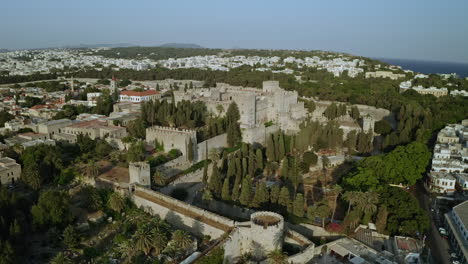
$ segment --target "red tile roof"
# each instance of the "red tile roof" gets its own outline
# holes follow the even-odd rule
[[[160,93],[154,90],[147,90],[140,92],[136,91],[132,91],[130,90],[128,91],[123,91],[120,93],[121,95],[134,96],[147,96],[156,95]]]
[[[46,105],[35,105],[29,108],[32,109],[39,109],[48,108],[48,106]]]

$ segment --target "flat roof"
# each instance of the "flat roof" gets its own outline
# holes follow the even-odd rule
[[[460,204],[453,207],[453,210],[458,216],[465,227],[465,229],[468,229],[468,201],[465,201]]]
[[[127,90],[129,91],[123,91],[119,94],[121,95],[132,96],[148,96],[160,94],[160,93],[154,90],[146,90],[141,92],[137,91]]]

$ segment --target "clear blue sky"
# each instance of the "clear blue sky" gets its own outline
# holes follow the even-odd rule
[[[353,54],[374,57],[421,59],[430,60],[468,62],[468,0],[437,1],[433,0],[329,0],[325,1],[311,0],[296,1],[238,0],[234,1],[216,0],[157,1],[87,0],[18,0],[12,1],[2,0],[0,20],[0,48],[20,49],[82,44],[129,43],[140,45],[157,45],[170,42],[193,43],[212,48],[234,48],[315,49],[348,52]]]

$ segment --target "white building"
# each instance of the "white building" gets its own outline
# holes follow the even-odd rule
[[[95,92],[91,93],[87,93],[87,100],[89,105],[92,106],[96,106],[97,104],[97,100],[101,95],[102,97],[102,93],[100,92]]]
[[[451,212],[445,214],[445,220],[448,227],[449,237],[452,248],[455,252],[460,258],[460,263],[464,264],[468,263],[468,207],[468,201],[466,201],[454,207]]]
[[[160,99],[162,95],[158,92],[154,90],[147,90],[142,92],[136,91],[122,91],[120,94],[119,98],[121,102],[141,102]]]
[[[457,180],[455,176],[454,175],[450,173],[440,172],[432,172],[429,174],[431,183],[430,185],[431,187],[431,191],[439,193],[452,194],[455,192],[455,185]]]
[[[3,157],[1,158],[0,159],[0,181],[2,185],[4,185],[14,183],[18,180],[21,174],[21,166],[13,159],[7,157]]]
[[[455,183],[459,184],[463,190],[468,190],[468,175],[464,172],[468,167],[468,146],[467,144],[468,120],[463,120],[461,124],[449,124],[438,133],[437,140],[433,151],[432,166],[429,179],[429,187],[433,192],[452,194],[455,192]]]
[[[458,96],[459,95],[463,97],[468,97],[468,91],[462,90],[454,90],[450,92],[450,95],[454,96]]]

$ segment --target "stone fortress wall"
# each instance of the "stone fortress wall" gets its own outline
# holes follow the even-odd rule
[[[223,83],[217,83],[215,87],[208,89],[195,89],[191,90],[186,93],[178,92],[174,94],[176,102],[183,100],[192,100],[203,101],[207,105],[207,109],[217,115],[223,115],[226,111],[229,105],[233,102],[237,104],[240,114],[240,122],[241,128],[249,129],[258,127],[266,122],[271,121],[278,125],[282,130],[293,130],[297,131],[302,120],[308,115],[303,103],[298,101],[298,95],[296,91],[287,91],[281,88],[278,81],[264,81],[262,89],[247,87],[234,86]],[[219,113],[219,108],[223,109],[222,113]]]
[[[150,165],[146,162],[133,162],[129,164],[129,182],[130,184],[137,183],[143,186],[145,186],[150,187],[151,181],[150,169]]]
[[[202,142],[197,144],[197,147],[195,157],[195,161],[200,161],[206,159],[206,158],[213,149],[217,149],[225,147],[227,147],[227,134],[225,133],[223,134],[222,134],[206,140]]]
[[[153,145],[157,141],[164,146],[164,149],[166,152],[172,149],[176,149],[180,150],[183,156],[187,156],[188,150],[188,145],[191,138],[193,144],[197,144],[196,134],[196,130],[182,129],[168,127],[154,126],[146,129],[146,142]],[[195,152],[195,146],[194,149]]]
[[[249,233],[252,243],[250,250],[255,257],[260,259],[266,257],[266,253],[272,251],[276,249],[282,249],[283,244],[284,240],[285,232],[284,218],[279,214],[271,212],[256,212],[251,215],[251,225]]]
[[[149,176],[149,164],[132,163],[129,167],[130,183],[121,185],[111,181],[100,181],[95,183],[101,187],[112,188],[119,192],[128,192],[135,205],[151,214],[156,215],[177,227],[198,236],[208,235],[213,239],[221,238],[224,234],[229,233],[229,238],[224,241],[225,259],[230,262],[245,253],[251,253],[258,260],[265,259],[268,252],[277,249],[281,249],[285,241],[302,248],[299,253],[289,257],[289,263],[305,263],[302,261],[312,258],[314,253],[314,244],[304,236],[288,228],[282,216],[276,213],[263,211],[251,213],[249,222],[238,222],[176,199],[143,186],[146,176]],[[199,177],[200,170],[189,177]]]
[[[279,131],[280,127],[276,124],[266,127],[262,124],[256,127],[242,129],[242,141],[244,142],[253,143],[266,144],[267,135],[268,136]]]
[[[212,239],[220,238],[225,232],[229,232],[235,225],[234,221],[191,205],[160,193],[140,186],[135,186],[135,190],[132,194],[132,198],[137,206],[154,215],[157,215],[168,222],[177,227],[199,236],[210,235]]]

